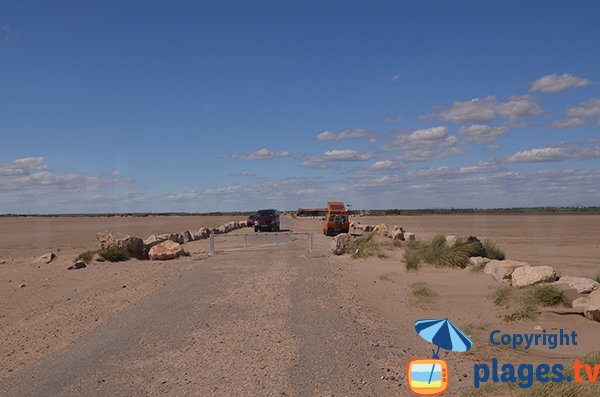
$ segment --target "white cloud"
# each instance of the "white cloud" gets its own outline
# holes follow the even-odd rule
[[[401,151],[404,153],[397,159],[405,161],[425,161],[433,159],[463,154],[465,152],[456,148],[460,143],[457,137],[448,135],[446,126],[437,126],[429,128],[417,130],[411,133],[399,133],[394,137],[389,145],[379,148],[379,150],[386,151]]]
[[[391,81],[393,83],[399,83],[400,81],[400,75],[396,74],[397,75],[392,76]]]
[[[369,167],[370,170],[375,171],[380,171],[389,170],[393,168],[394,168],[394,162],[390,160],[379,160],[381,161],[377,161],[370,166]]]
[[[579,106],[571,108],[567,110],[567,114],[571,117],[596,117],[600,116],[600,99],[595,98],[584,102],[582,102]]]
[[[373,155],[369,153],[361,152],[354,150],[330,150],[323,153],[320,157],[323,161],[366,161],[372,159]]]
[[[111,175],[111,176],[115,177],[119,177],[121,175],[120,171],[116,170],[112,172]]]
[[[575,87],[581,87],[588,86],[592,84],[590,80],[582,78],[567,73],[560,75],[552,74],[546,75],[537,80],[532,82],[530,91],[535,92],[547,92],[554,93],[566,90]]]
[[[302,159],[300,166],[305,168],[320,169],[325,169],[329,167],[327,163],[338,162],[358,162],[367,161],[373,158],[373,154],[354,150],[345,150],[333,149],[316,156],[307,157]]]
[[[337,141],[346,139],[351,138],[362,138],[366,136],[366,132],[362,129],[348,129],[344,130],[337,134],[329,131],[325,131],[317,135],[315,138],[318,141]]]
[[[559,128],[569,128],[582,126],[586,123],[583,119],[579,118],[568,118],[570,119],[562,120],[558,120],[551,123],[552,126]]]
[[[251,171],[244,171],[241,174],[242,176],[249,177],[257,175],[253,172]]]
[[[460,126],[459,132],[465,139],[465,141],[470,143],[485,144],[492,142],[498,139],[506,132],[508,128],[503,126],[497,127],[492,127],[487,125],[479,124],[476,124],[468,126]]]
[[[280,158],[289,157],[290,153],[287,151],[283,151],[277,152],[271,151],[265,148],[263,148],[253,153],[245,154],[230,154],[225,157],[243,160],[267,160],[276,158]]]
[[[174,194],[170,194],[166,195],[166,200],[171,201],[186,201],[195,200],[199,198],[201,193],[196,190],[190,190],[183,193]]]
[[[506,161],[511,162],[517,163],[530,162],[552,162],[561,161],[570,158],[571,156],[569,152],[562,148],[556,147],[546,147],[544,148],[535,148],[530,150],[522,151],[516,153],[506,159]]]
[[[570,159],[587,160],[600,158],[600,146],[590,147],[579,145],[565,145],[562,147],[554,146],[539,148],[535,148],[530,150],[518,152],[506,159],[507,162],[521,163],[532,162],[555,162]],[[574,148],[570,149],[565,148],[564,146],[574,146]]]
[[[533,96],[512,96],[505,102],[498,102],[494,96],[488,96],[482,99],[477,98],[469,101],[462,102],[456,101],[449,107],[442,107],[436,114],[420,117],[423,119],[437,118],[458,123],[486,123],[491,121],[498,117],[503,117],[512,121],[527,117],[539,116],[543,111],[541,107],[535,103]]]

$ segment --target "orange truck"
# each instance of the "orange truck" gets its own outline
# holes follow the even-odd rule
[[[345,206],[343,202],[328,202],[328,212],[324,222],[323,233],[328,236],[334,236],[341,233],[349,233],[349,217],[346,210]]]

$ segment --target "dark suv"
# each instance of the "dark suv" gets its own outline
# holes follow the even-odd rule
[[[279,211],[272,209],[265,209],[257,211],[255,220],[254,227],[255,232],[262,231],[280,231],[280,220]]]

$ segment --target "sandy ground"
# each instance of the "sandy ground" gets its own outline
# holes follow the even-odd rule
[[[321,235],[319,220],[282,218],[282,228],[295,232],[314,232],[314,250],[309,253],[306,235],[255,234],[247,228],[217,238],[218,255],[208,258],[206,240],[185,244],[192,256],[164,262],[138,261],[96,264],[71,272],[64,269],[79,252],[96,247],[95,233],[108,228],[145,237],[150,234],[216,226],[236,218],[226,217],[157,217],[153,218],[0,218],[0,341],[0,395],[275,395],[279,396],[348,395],[409,395],[404,374],[409,359],[431,356],[431,346],[416,335],[413,321],[424,318],[447,317],[471,334],[476,346],[468,354],[443,353],[450,366],[450,395],[460,395],[472,387],[473,363],[495,357],[512,362],[551,362],[571,359],[599,349],[596,340],[600,325],[576,316],[565,316],[545,311],[535,320],[507,323],[498,318],[498,310],[488,297],[499,286],[488,276],[463,270],[421,269],[417,273],[404,271],[401,249],[385,250],[387,257],[353,260],[347,256],[333,257],[328,254],[330,238]],[[600,216],[421,216],[411,217],[360,218],[360,222],[398,224],[425,240],[436,234],[470,234],[495,241],[511,258],[552,265],[568,274],[591,276],[600,271]],[[578,331],[579,346],[552,350],[540,348],[526,353],[488,346],[487,335],[496,327],[504,332],[533,332],[534,326]],[[428,300],[415,299],[410,290],[414,282],[427,282],[436,295]],[[59,255],[51,264],[34,265],[31,260],[50,249]],[[249,250],[243,250],[244,233]]]

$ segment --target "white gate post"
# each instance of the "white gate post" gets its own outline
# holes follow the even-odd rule
[[[209,251],[208,255],[211,256],[215,255],[215,249],[214,236],[214,232],[211,231],[209,241]]]
[[[244,249],[247,249],[247,234],[244,234]]]
[[[311,231],[309,234],[309,239],[308,237],[309,243],[309,252],[313,253],[313,234]]]

